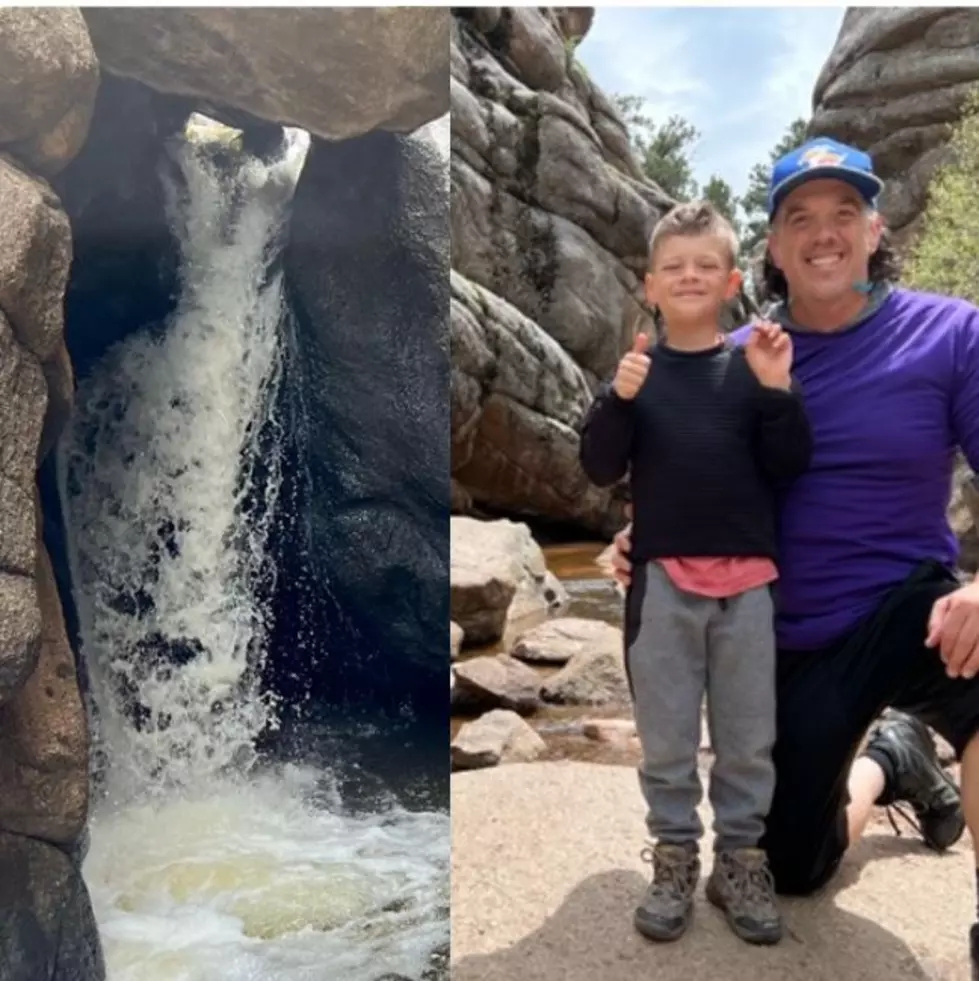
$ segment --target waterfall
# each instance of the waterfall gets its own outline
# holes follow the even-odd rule
[[[279,258],[294,190],[309,143],[305,133],[287,130],[279,159],[265,162],[240,153],[228,131],[199,118],[171,146],[171,167],[164,175],[170,223],[180,249],[180,295],[173,315],[157,328],[132,335],[108,351],[80,382],[72,421],[59,446],[58,475],[81,656],[88,676],[96,745],[104,761],[104,794],[96,801],[90,821],[91,843],[83,868],[106,953],[108,981],[374,981],[387,973],[414,979],[433,977],[433,954],[448,945],[448,814],[407,809],[393,800],[354,810],[342,799],[334,771],[342,746],[309,758],[256,761],[256,737],[277,724],[277,707],[261,688],[275,592],[276,516],[289,511],[286,450],[296,424],[286,409],[291,327]],[[324,746],[323,734],[310,729],[310,743]]]
[[[286,348],[283,335],[287,320],[282,271],[274,266],[309,139],[303,131],[287,130],[280,158],[267,163],[237,151],[227,130],[193,116],[184,135],[171,145],[172,168],[163,174],[169,220],[180,247],[180,297],[172,318],[158,329],[130,336],[111,350],[79,385],[72,423],[61,443],[58,469],[72,580],[78,610],[80,651],[89,675],[100,744],[115,792],[125,797],[205,783],[230,766],[247,770],[256,736],[275,721],[274,706],[259,688],[268,626],[265,600],[274,584],[275,569],[268,556],[269,534],[281,482],[282,440],[276,410]]]

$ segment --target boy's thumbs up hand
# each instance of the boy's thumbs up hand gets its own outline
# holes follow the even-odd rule
[[[643,333],[638,333],[634,341],[631,350],[625,354],[619,363],[612,385],[613,389],[618,396],[626,401],[634,399],[646,378],[649,369],[650,357],[645,353],[648,347],[648,336]]]

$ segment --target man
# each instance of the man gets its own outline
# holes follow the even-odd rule
[[[763,841],[779,893],[809,895],[830,880],[848,847],[861,835],[874,805],[909,804],[925,843],[940,852],[955,844],[967,824],[976,846],[979,828],[979,582],[963,584],[955,578],[956,542],[945,518],[956,445],[979,470],[979,310],[963,301],[908,291],[891,285],[896,269],[875,204],[883,186],[865,153],[834,141],[819,138],[785,155],[774,166],[768,195],[769,229],[765,282],[779,302],[772,315],[793,338],[794,367],[813,429],[811,470],[779,493],[779,580],[775,588],[778,704],[775,794]],[[940,766],[926,724],[948,739],[961,763],[962,796]],[[621,581],[629,583],[629,529],[616,537],[614,561]],[[974,976],[979,979],[979,915],[969,938]],[[741,328],[731,339],[742,344],[751,328]],[[879,718],[858,758],[863,736]]]

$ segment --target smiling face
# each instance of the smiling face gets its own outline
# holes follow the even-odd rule
[[[660,308],[668,327],[679,327],[686,324],[700,326],[707,324],[716,325],[722,306],[736,294],[741,276],[732,264],[730,244],[723,235],[704,233],[700,234],[667,234],[656,244],[645,281],[647,302]]]
[[[769,236],[768,244],[772,259],[785,276],[792,301],[811,307],[835,307],[862,304],[861,294],[854,290],[853,283],[867,280],[869,260],[879,245],[882,227],[880,216],[871,210],[858,192],[847,183],[832,179],[814,179],[790,192],[778,209]]]

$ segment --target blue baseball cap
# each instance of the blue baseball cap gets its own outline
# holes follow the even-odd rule
[[[789,152],[775,162],[770,179],[767,202],[768,215],[770,220],[789,193],[811,179],[828,178],[843,181],[854,187],[869,205],[876,207],[877,198],[884,186],[883,181],[874,174],[870,156],[863,151],[827,138],[818,138],[809,141]]]

